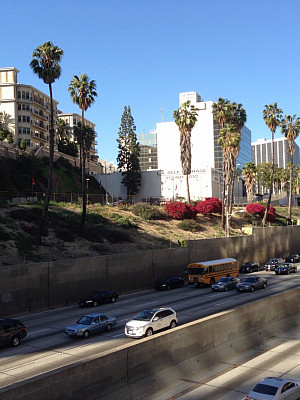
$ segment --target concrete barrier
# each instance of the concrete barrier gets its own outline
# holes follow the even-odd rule
[[[252,345],[261,345],[268,338],[291,327],[300,324],[300,315],[299,288],[274,295],[222,313],[204,318],[176,328],[171,331],[161,333],[152,337],[133,342],[102,354],[76,363],[0,389],[0,400],[30,400],[34,399],[53,400],[81,400],[85,398],[93,400],[109,400],[113,398],[125,400],[135,400],[147,398],[147,393],[153,394],[160,386],[159,376],[166,370],[171,371],[168,375],[164,375],[163,386],[168,385],[168,379],[174,379],[197,369],[211,367],[215,362],[224,358],[228,361],[232,355]]]

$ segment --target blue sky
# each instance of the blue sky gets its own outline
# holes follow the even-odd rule
[[[163,121],[172,121],[173,110],[179,107],[179,93],[185,91],[197,91],[203,99],[216,101],[220,97],[242,103],[247,112],[247,126],[252,132],[252,142],[261,137],[270,138],[270,133],[262,118],[263,105],[277,102],[285,114],[300,114],[300,43],[299,22],[300,0],[91,0],[66,0],[56,1],[28,0],[24,2],[13,0],[0,0],[2,14],[1,67],[13,66],[19,69],[19,82],[32,85],[48,94],[48,87],[34,75],[29,66],[33,50],[48,39],[65,51],[61,64],[63,74],[53,86],[53,95],[62,111],[80,113],[78,107],[72,103],[67,88],[74,75],[85,73],[96,81],[98,96],[95,103],[86,113],[86,117],[96,124],[99,157],[111,162],[116,160],[118,150],[116,141],[124,106],[130,105],[138,133],[144,133],[155,128],[155,124],[161,121],[161,107],[163,107]],[[276,137],[282,136],[277,129]]]

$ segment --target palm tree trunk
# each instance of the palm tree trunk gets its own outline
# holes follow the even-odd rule
[[[272,155],[271,174],[271,178],[269,192],[267,204],[262,222],[262,225],[265,226],[269,209],[270,208],[271,198],[273,190],[274,171],[274,133],[272,130],[272,145],[271,147],[272,151]]]
[[[38,243],[41,244],[41,240],[44,230],[45,223],[48,217],[48,212],[50,200],[52,185],[53,168],[54,150],[54,127],[53,108],[52,87],[50,82],[49,86],[50,98],[50,118],[49,141],[49,157],[48,176],[48,180],[47,189],[44,202],[44,206],[38,234]]]
[[[82,213],[80,226],[81,230],[83,230],[85,225],[86,217],[86,180],[85,175],[86,155],[85,147],[84,128],[84,111],[82,108],[82,122],[81,126],[82,132],[81,131],[82,139],[82,196],[83,200],[82,209]]]
[[[189,184],[188,174],[186,174],[186,178],[187,192],[187,199],[189,205],[191,203],[190,199],[190,195]]]
[[[292,218],[292,179],[293,163],[292,165],[293,158],[291,153],[290,162],[290,169],[289,173],[290,177],[289,190],[289,195],[288,212],[288,217],[290,221]]]

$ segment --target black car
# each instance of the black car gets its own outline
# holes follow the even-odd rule
[[[240,292],[245,291],[249,291],[253,292],[254,290],[267,287],[267,279],[259,276],[254,276],[256,277],[248,277],[243,279],[241,283],[237,284],[236,289]]]
[[[279,266],[275,268],[275,271],[276,275],[281,274],[288,274],[292,272],[296,273],[297,269],[297,267],[296,265],[289,262],[286,262],[279,265]]]
[[[101,304],[110,302],[114,303],[117,299],[119,297],[119,293],[115,291],[105,290],[97,290],[99,291],[94,291],[80,300],[79,302],[79,306],[83,307],[87,306],[91,306],[95,307]]]
[[[245,273],[249,273],[253,272],[260,271],[260,264],[255,262],[245,262],[240,268],[240,272]]]
[[[214,291],[225,291],[236,288],[236,286],[239,282],[240,284],[240,279],[235,277],[223,277],[219,279],[218,282],[211,285],[211,289]]]
[[[155,284],[155,289],[158,290],[168,290],[176,288],[181,288],[183,287],[185,282],[183,278],[175,276],[176,277],[169,277],[163,280],[156,283]]]
[[[27,334],[27,330],[23,323],[19,320],[16,319],[0,318],[0,346],[10,345],[14,346],[18,346],[20,344],[20,340],[26,336]]]
[[[273,258],[269,260],[265,265],[265,270],[267,271],[269,270],[274,271],[277,266],[284,262],[285,261],[281,258]]]
[[[296,254],[293,254],[289,255],[287,258],[286,256],[285,262],[294,263],[300,263],[300,255]]]

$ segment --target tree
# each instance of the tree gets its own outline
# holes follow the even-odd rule
[[[51,41],[48,41],[36,48],[32,55],[33,59],[30,63],[30,66],[35,74],[49,86],[50,102],[50,116],[49,139],[49,154],[48,181],[47,189],[45,197],[44,206],[38,236],[38,240],[40,244],[44,228],[45,222],[47,219],[52,186],[53,167],[54,149],[54,137],[55,133],[54,124],[53,95],[52,97],[52,84],[61,76],[61,68],[59,64],[63,55],[63,50],[53,45]]]
[[[293,155],[295,151],[295,139],[298,137],[300,128],[300,118],[297,118],[296,115],[290,116],[292,115],[285,115],[281,122],[281,133],[285,135],[285,136],[288,141],[290,157],[289,170],[290,179],[289,186],[289,197],[288,214],[288,218],[291,219],[292,205],[292,189],[293,167]]]
[[[27,146],[27,142],[25,138],[22,138],[20,141],[20,142],[19,146],[22,151],[25,151]]]
[[[87,152],[86,145],[84,138],[86,133],[84,121],[84,113],[94,102],[97,95],[96,88],[96,82],[93,80],[89,80],[89,76],[85,74],[81,74],[80,78],[76,75],[73,76],[73,80],[70,82],[68,90],[70,93],[73,103],[77,104],[81,110],[81,134],[82,140],[78,143],[81,147],[81,163],[82,189],[83,204],[82,209],[81,225],[81,229],[85,229],[84,228],[86,217],[86,203],[87,199],[86,194],[86,186],[85,169]]]
[[[266,124],[271,131],[272,135],[272,142],[271,149],[272,159],[271,178],[270,183],[268,200],[265,212],[262,223],[265,225],[270,205],[273,188],[274,174],[274,136],[276,129],[280,124],[282,116],[282,110],[278,108],[276,102],[272,105],[265,105],[265,109],[263,111],[263,118]]]
[[[122,173],[123,178],[121,182],[127,189],[127,196],[135,195],[138,191],[141,184],[141,173],[139,161],[140,148],[135,131],[137,130],[131,112],[130,106],[125,106],[121,119],[121,123],[119,128],[118,148],[119,150],[117,160],[119,169]]]
[[[190,205],[190,196],[188,176],[191,172],[191,132],[197,121],[197,111],[200,110],[193,105],[192,106],[190,101],[188,101],[182,104],[181,104],[178,110],[174,110],[173,115],[175,122],[178,127],[180,134],[180,156],[182,169],[182,173],[186,176],[187,194],[187,200]]]
[[[251,162],[249,162],[245,164],[245,165],[242,169],[242,175],[245,180],[245,184],[247,195],[247,199],[248,203],[252,203],[254,196],[254,192],[256,180],[256,176],[257,170],[255,164]]]

